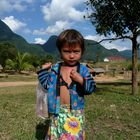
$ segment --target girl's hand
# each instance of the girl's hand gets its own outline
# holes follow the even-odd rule
[[[82,85],[83,85],[83,81],[84,83],[83,78],[77,71],[73,70],[70,72],[70,75],[71,79],[81,84]]]
[[[46,63],[42,65],[42,69],[50,69],[52,65],[52,63],[50,62],[48,63]]]

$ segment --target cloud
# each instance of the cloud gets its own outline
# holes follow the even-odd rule
[[[34,35],[46,35],[47,34],[46,29],[42,28],[40,29],[35,29],[33,32]]]
[[[56,33],[61,31],[65,29],[70,27],[70,24],[66,21],[56,21],[55,25],[49,26],[46,30],[47,32],[52,33]]]
[[[83,19],[84,11],[81,11],[76,8],[83,4],[85,0],[65,0],[67,1],[61,0],[52,0],[51,3],[48,3],[40,8],[42,8],[43,15],[44,13],[44,18],[47,22],[59,20],[78,21],[82,21]]]
[[[127,49],[131,49],[131,45],[132,45],[130,40],[126,39],[124,40],[120,40],[112,41],[110,44],[110,41],[104,41],[99,44],[103,45],[105,48],[110,49],[116,49],[120,51],[126,50]],[[108,38],[102,35],[101,36],[97,35],[93,36],[92,35],[88,35],[84,37],[86,39],[93,40],[98,42],[102,40],[103,39]]]
[[[88,35],[84,37],[86,39],[93,40],[98,42],[105,38],[105,37],[101,35],[101,36],[96,35],[92,36],[93,35]]]
[[[14,10],[19,11],[24,11],[28,6],[30,4],[34,2],[34,0],[19,0],[21,1],[17,0],[0,0],[0,12],[10,12]]]
[[[53,25],[48,26],[46,29],[40,28],[42,29],[36,30],[35,31],[34,29],[33,34],[38,35],[54,34],[56,34],[60,32],[65,29],[70,28],[71,24],[69,22],[65,21],[55,21],[57,22]]]
[[[32,33],[30,29],[26,28],[25,29],[21,31],[26,34],[31,34]]]
[[[9,1],[3,0],[1,0],[0,3],[0,12],[7,12],[12,10],[13,8]]]
[[[84,19],[83,20],[84,11],[80,11],[79,8],[84,2],[84,0],[65,0],[67,1],[59,0],[53,0],[49,2],[42,6],[41,5],[41,10],[44,16],[44,18],[48,26],[45,30],[44,28],[34,30],[33,33],[33,34],[38,35],[55,34],[59,33],[60,32],[65,29],[71,28],[75,23],[83,21]]]
[[[26,26],[26,23],[22,22],[15,18],[13,17],[15,16],[8,16],[10,17],[5,17],[2,21],[8,25],[13,32],[15,32]]]
[[[35,39],[34,43],[39,44],[43,44],[47,41],[41,38],[35,38]]]

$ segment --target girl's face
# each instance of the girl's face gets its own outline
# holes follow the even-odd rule
[[[72,66],[76,65],[77,62],[81,59],[82,51],[82,50],[79,44],[75,44],[74,46],[70,46],[67,44],[65,44],[61,49],[61,56],[63,60],[66,65]]]

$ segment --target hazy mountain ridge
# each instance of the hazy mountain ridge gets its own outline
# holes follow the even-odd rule
[[[45,55],[45,51],[41,48],[43,47],[39,47],[39,45],[33,44],[29,44],[23,37],[19,35],[14,33],[4,22],[0,20],[0,42],[8,41],[9,42],[16,46],[17,49],[21,52],[28,52],[39,56],[44,55]]]
[[[59,53],[58,52],[56,45],[56,41],[57,37],[56,35],[51,36],[48,40],[47,42],[42,45],[38,44],[31,44],[26,41],[23,37],[13,32],[4,22],[0,20],[0,42],[7,41],[15,45],[17,49],[21,52],[28,52],[32,54],[34,54],[39,56],[43,56],[47,53],[46,52],[51,54],[57,57]],[[92,60],[96,60],[94,61],[100,60],[102,61],[105,57],[112,56],[123,56],[129,58],[131,58],[132,54],[132,51],[130,50],[120,51],[120,52],[116,49],[107,49],[101,45],[97,42],[92,40],[87,40],[86,38],[85,43],[85,53],[83,57],[83,59]],[[139,52],[139,57],[140,55],[140,50]]]
[[[86,38],[85,43],[85,52],[83,58],[84,59],[92,60],[96,60],[97,58],[98,56],[98,58],[103,60],[104,57],[111,56],[120,56],[120,54],[118,50],[115,50],[115,54],[114,51],[111,51],[105,48],[101,45],[95,41],[91,40],[87,40]],[[53,37],[52,35],[44,45],[43,43],[43,49],[48,52],[56,55],[56,56],[58,55],[58,51],[56,45],[56,41],[57,37],[55,34]],[[52,47],[49,47],[50,46]]]
[[[125,51],[121,51],[119,52],[123,55],[122,56],[129,58],[132,58],[132,50],[123,50]],[[140,60],[140,50],[138,50],[138,57]]]

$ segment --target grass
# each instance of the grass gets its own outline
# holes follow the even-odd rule
[[[33,86],[27,86],[25,87],[14,87],[4,88],[0,88],[0,96],[1,100],[0,105],[0,125],[1,123],[0,132],[0,139],[3,140],[34,140],[35,132],[35,126],[37,123],[37,119],[35,116],[35,94],[34,96],[35,91],[35,87]]]
[[[101,86],[97,88],[97,90],[96,94],[90,97],[91,98],[87,97],[88,99],[86,103],[86,117],[88,121],[87,122],[87,129],[88,139],[101,140],[139,140],[140,138],[140,109],[139,111],[140,105],[140,96],[133,96],[129,95],[131,91],[131,87],[129,86],[111,86],[107,85],[109,86]]]
[[[33,81],[37,80],[37,76],[35,75],[23,75],[19,74],[16,74],[12,75],[8,75],[8,77],[4,78],[6,77],[0,78],[0,82],[10,82],[23,81]]]
[[[85,98],[86,102],[85,103],[86,125],[86,140],[140,140],[140,95],[136,96],[129,95],[131,91],[131,86],[124,86],[102,85],[97,85],[97,90],[96,94],[92,94],[92,95]],[[35,129],[44,124],[42,120],[36,117],[35,112],[35,86],[19,86],[17,87],[6,87],[0,88],[0,100],[1,98],[0,107],[0,125],[1,123],[0,132],[0,140],[41,140],[41,138],[35,138],[40,134]],[[139,90],[140,92],[140,87]]]

